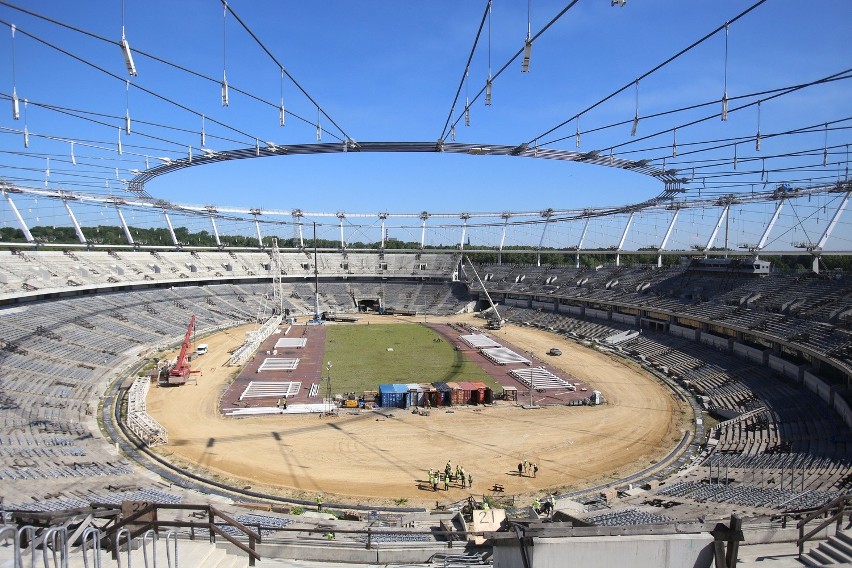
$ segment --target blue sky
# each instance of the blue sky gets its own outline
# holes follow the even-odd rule
[[[316,127],[288,115],[286,127],[278,126],[278,110],[230,90],[230,106],[222,108],[220,87],[135,54],[138,77],[128,77],[118,48],[0,5],[0,18],[122,77],[114,79],[19,33],[0,41],[0,93],[12,93],[12,47],[14,42],[14,86],[21,99],[106,115],[95,124],[29,104],[25,117],[31,147],[23,148],[23,120],[11,121],[11,101],[0,115],[0,175],[23,185],[80,191],[122,194],[122,180],[164,155],[176,160],[200,149],[201,118],[140,91],[140,86],[205,115],[206,145],[214,151],[254,146],[254,139],[282,144],[316,143]],[[355,141],[435,141],[440,137],[486,2],[293,2],[230,0],[230,6],[336,123]],[[636,203],[662,190],[658,180],[617,169],[545,160],[484,156],[349,153],[253,159],[184,170],[149,182],[147,192],[176,202],[310,211],[391,212],[529,211]],[[494,82],[492,107],[481,98],[471,104],[471,127],[457,123],[456,142],[517,145],[531,140],[633,80],[749,7],[753,2],[631,0],[621,9],[604,0],[581,0],[533,44],[530,73],[522,73],[519,58]],[[730,97],[812,81],[852,67],[852,50],[847,39],[852,10],[847,1],[769,0],[729,27],[726,89]],[[278,68],[233,18],[215,0],[124,0],[124,24],[129,45],[218,80],[226,69],[229,84],[277,104],[282,91]],[[590,133],[601,126],[632,119],[637,101],[633,86],[580,118],[581,152],[617,147],[617,156],[699,166],[689,194],[761,189],[767,175],[737,176],[740,186],[726,187],[727,178],[701,179],[701,162],[733,154],[731,147],[685,156],[690,143],[756,135],[759,117],[755,107],[677,130],[677,157],[672,156],[673,133],[638,142],[630,136],[630,123]],[[720,33],[639,83],[639,116],[721,99],[725,77],[724,34]],[[765,134],[846,119],[852,109],[849,81],[836,81],[762,103],[758,128]],[[529,5],[534,35],[568,2],[495,0],[491,19],[490,64],[495,74],[524,43]],[[29,10],[115,40],[121,38],[122,4],[119,0],[68,2],[42,0],[17,3]],[[764,139],[759,153],[752,139],[737,146],[739,160],[848,144],[846,129]],[[829,181],[846,162],[839,149],[826,167],[801,169],[804,162],[771,158],[766,166],[769,186],[789,180],[795,184]],[[484,85],[488,74],[489,34],[485,26],[453,119],[460,117],[466,94],[472,98]],[[705,108],[640,121],[637,138],[720,111],[718,103]],[[317,108],[287,80],[283,88],[286,109],[316,123]],[[567,137],[547,147],[575,150],[576,120],[539,141]],[[122,155],[116,154],[118,132],[129,109],[133,134],[122,133]],[[323,116],[323,143],[342,134]],[[70,164],[70,139],[75,141],[76,166]],[[248,135],[214,124],[217,120]],[[170,127],[144,126],[143,120]]]

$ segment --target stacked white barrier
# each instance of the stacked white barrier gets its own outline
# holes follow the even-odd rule
[[[258,330],[246,333],[246,342],[236,350],[228,361],[228,366],[242,366],[257,349],[261,343],[277,330],[282,320],[282,315],[276,315],[267,320]]]
[[[138,377],[131,386],[128,392],[128,407],[126,423],[135,434],[148,445],[152,446],[168,444],[168,434],[166,429],[147,413],[146,399],[150,386],[150,377]]]

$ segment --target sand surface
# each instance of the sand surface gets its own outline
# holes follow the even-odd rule
[[[605,395],[608,404],[596,407],[559,406],[525,409],[514,403],[501,402],[495,407],[435,409],[426,417],[401,409],[350,414],[342,408],[338,417],[320,418],[316,415],[228,418],[218,415],[217,401],[237,371],[225,366],[229,351],[242,343],[246,326],[203,339],[211,350],[192,365],[203,372],[197,383],[175,388],[151,388],[147,411],[168,429],[170,444],[156,450],[181,465],[208,471],[210,476],[240,487],[310,499],[322,491],[326,502],[425,505],[456,502],[473,494],[490,494],[494,484],[504,485],[506,494],[527,496],[547,490],[569,490],[623,477],[661,459],[680,441],[688,416],[673,392],[632,364],[538,330],[511,325],[493,334],[541,357],[552,347],[562,348],[562,357],[547,357],[548,362],[586,381]],[[434,493],[425,483],[428,468],[443,469],[447,461],[460,464],[473,475],[473,489],[454,486]],[[517,464],[526,459],[540,468],[536,477],[518,475]],[[398,322],[406,319],[373,316],[371,323]],[[449,319],[482,325],[470,316],[456,316]]]

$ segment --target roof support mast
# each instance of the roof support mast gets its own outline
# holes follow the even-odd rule
[[[730,207],[730,202],[728,202],[722,210],[713,231],[710,236],[704,249],[706,259],[707,253],[711,248],[715,242],[717,236],[722,224],[726,218]]]
[[[543,211],[539,214],[545,219],[544,225],[538,246],[536,256],[536,265],[541,267],[541,250],[543,243],[546,231],[550,218],[553,213],[552,208],[547,210]]]
[[[250,213],[254,216],[254,220],[258,242],[259,249],[264,249],[263,238],[259,226],[258,216],[262,213],[260,209],[252,209]]]
[[[302,221],[303,213],[297,209],[292,212],[295,224],[298,230],[298,234],[299,246],[300,250],[304,250],[303,229],[303,225]]]
[[[178,241],[171,221],[165,209],[163,209],[163,214],[171,237],[174,245],[177,249],[181,249],[181,245]]]
[[[664,251],[667,245],[667,243],[673,231],[677,218],[679,214],[679,208],[676,208],[670,223],[660,246],[658,250],[657,267],[660,268],[662,267],[662,251]]]
[[[387,213],[380,213],[379,216],[381,223],[380,251],[384,251],[385,245],[385,222],[387,218]]]
[[[217,248],[221,250],[223,248],[215,221],[214,213],[217,211],[211,206],[207,207],[209,215],[210,220]]]
[[[784,199],[780,199],[777,204],[773,215],[756,247],[754,259],[757,260],[760,251],[765,247],[771,232],[780,215],[784,203]]]
[[[504,220],[504,222],[502,230],[502,234],[498,251],[498,265],[502,265],[502,253],[506,236],[507,225],[511,215],[507,212],[505,212],[500,215]]]
[[[137,246],[134,241],[128,226],[121,210],[117,201],[114,205],[122,226],[125,235],[129,245],[133,246],[135,248]]]
[[[62,200],[66,210],[71,220],[75,230],[77,236],[81,244],[87,244],[86,239],[78,222],[72,210],[71,209],[67,199],[63,198]]]
[[[813,270],[815,273],[819,273],[819,267],[818,262],[820,257],[818,253],[823,249],[838,222],[841,215],[845,209],[849,201],[852,191],[847,191],[820,239],[815,248],[815,253],[813,261]]]
[[[420,248],[422,252],[425,246],[426,222],[429,217],[429,212],[423,211],[419,216],[422,221],[421,234],[421,244]]]
[[[631,211],[622,235],[616,250],[616,266],[620,266],[620,252],[622,249],[624,244],[635,213],[635,211]]]
[[[575,268],[580,269],[580,252],[583,246],[589,224],[591,218],[590,216],[586,218],[583,230],[579,239],[577,247],[576,260],[576,264]]]
[[[462,251],[464,250],[464,244],[466,236],[468,219],[470,218],[470,213],[463,213],[459,216],[463,221],[461,237],[459,249]]]
[[[4,190],[3,194],[12,211],[25,238],[28,243],[33,243],[34,239],[27,225],[8,192]]]
[[[345,214],[341,212],[336,215],[339,219],[340,239],[340,249],[345,251],[346,247],[344,236],[344,224]]]

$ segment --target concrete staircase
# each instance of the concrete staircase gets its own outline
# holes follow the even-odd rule
[[[840,530],[836,535],[830,537],[825,541],[803,554],[801,560],[806,566],[831,566],[835,565],[852,566],[852,534]]]

